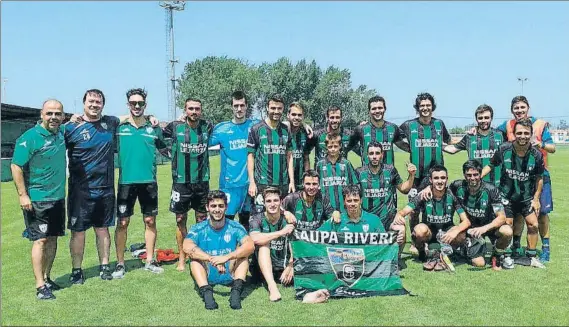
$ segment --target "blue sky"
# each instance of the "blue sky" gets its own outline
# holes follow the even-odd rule
[[[517,76],[527,76],[524,93],[529,99],[533,114],[557,122],[557,116],[569,116],[567,96],[569,89],[569,2],[295,2],[188,2],[185,11],[175,13],[175,38],[176,54],[180,61],[176,68],[178,76],[186,62],[212,55],[241,58],[255,64],[274,61],[284,55],[292,60],[315,59],[323,68],[332,65],[351,70],[353,87],[364,83],[387,98],[387,119],[399,123],[415,115],[412,105],[417,92],[428,91],[434,95],[438,106],[435,115],[443,118],[449,128],[470,123],[475,107],[485,102],[493,106],[497,118],[508,117],[510,99],[522,91]],[[165,13],[157,2],[1,2],[1,76],[7,80],[5,103],[37,107],[47,98],[54,97],[62,101],[67,112],[82,111],[81,97],[87,88],[101,88],[108,98],[104,113],[118,115],[126,113],[125,90],[134,87],[145,87],[149,92],[149,110],[163,120],[167,119]]]

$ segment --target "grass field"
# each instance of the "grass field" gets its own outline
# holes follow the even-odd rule
[[[87,280],[85,284],[71,286],[68,281],[71,265],[68,245],[69,234],[59,239],[59,248],[52,272],[52,279],[66,288],[56,293],[56,301],[39,301],[35,299],[35,287],[30,258],[31,242],[21,237],[24,224],[13,183],[2,183],[2,325],[276,325],[554,325],[569,325],[569,252],[567,246],[569,235],[568,202],[562,190],[569,181],[569,149],[560,149],[550,159],[555,208],[551,216],[551,241],[552,261],[545,270],[518,266],[514,270],[495,272],[490,269],[477,270],[467,265],[457,266],[457,274],[424,272],[421,264],[408,260],[408,268],[401,273],[404,286],[416,296],[380,297],[357,299],[332,300],[323,305],[306,305],[294,300],[294,289],[288,288],[280,289],[284,300],[276,304],[268,302],[268,292],[263,288],[247,288],[242,311],[232,311],[227,303],[229,288],[217,285],[215,297],[221,308],[213,312],[205,310],[188,272],[177,272],[174,265],[166,265],[164,275],[154,275],[135,267],[141,267],[140,260],[130,259],[127,253],[129,271],[123,280],[102,281],[98,276],[98,261],[93,230],[88,232],[84,264]],[[168,210],[171,181],[170,166],[159,166],[159,185],[158,248],[175,248],[175,218]],[[144,241],[144,227],[137,204],[130,226],[127,245]],[[450,171],[451,180],[460,178],[460,167],[466,158],[464,152],[453,156],[445,155],[446,165]],[[211,161],[212,173],[211,188],[218,187],[219,157],[213,157]],[[409,155],[396,152],[396,166],[405,178],[403,166]],[[113,239],[111,253],[111,261],[113,268],[116,259]],[[399,207],[405,206],[404,197],[399,196]],[[352,161],[359,167],[359,158],[353,156]]]

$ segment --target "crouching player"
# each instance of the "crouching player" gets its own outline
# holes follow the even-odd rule
[[[440,237],[440,243],[445,244],[449,244],[455,248],[461,245],[465,239],[465,233],[471,224],[460,203],[447,187],[448,173],[446,168],[441,165],[435,165],[429,171],[429,177],[432,188],[433,195],[431,199],[425,199],[421,196],[414,197],[395,217],[394,224],[403,225],[405,222],[405,217],[415,212],[422,212],[423,221],[414,227],[412,233],[413,243],[418,250],[419,254],[419,260],[426,261],[427,257],[426,250],[428,245],[439,242],[437,235],[440,231],[445,234]],[[435,260],[428,260],[424,265],[424,270],[441,270],[445,269],[444,264],[440,258],[432,258]],[[454,225],[453,218],[455,212],[459,213],[460,221],[460,225]]]
[[[266,283],[268,288],[270,301],[276,302],[281,300],[281,295],[277,287],[275,280],[280,281],[283,285],[287,285],[291,283],[293,279],[293,266],[292,249],[287,237],[294,229],[294,225],[287,223],[281,210],[280,191],[278,188],[268,187],[263,192],[265,211],[252,216],[249,223],[250,229],[250,235],[257,248],[255,255],[256,260],[252,260],[258,265]]]
[[[241,294],[249,266],[248,257],[254,252],[254,244],[242,225],[235,221],[226,218],[225,214],[227,206],[227,196],[221,191],[215,190],[209,192],[207,199],[208,219],[192,226],[183,244],[183,250],[191,259],[190,267],[192,276],[199,289],[200,295],[205,303],[205,308],[209,310],[217,310],[218,306],[213,296],[213,289],[212,285],[219,284],[227,285],[232,284],[229,301],[231,309],[241,309]]]

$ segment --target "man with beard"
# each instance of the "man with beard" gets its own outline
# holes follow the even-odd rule
[[[397,196],[396,189],[402,193],[407,194],[411,188],[415,176],[416,168],[413,164],[407,164],[407,170],[409,174],[408,178],[404,183],[397,170],[393,165],[385,164],[383,160],[384,152],[382,144],[376,141],[369,142],[365,151],[368,157],[368,165],[357,169],[362,201],[362,208],[366,211],[376,215],[381,219],[384,229],[396,231],[403,236],[400,243],[400,255],[405,245],[405,225],[401,225],[393,224],[394,219],[397,212]]]
[[[294,180],[294,174],[292,152],[292,139],[289,130],[281,121],[284,108],[284,100],[280,94],[275,94],[268,99],[267,106],[267,118],[253,126],[249,134],[247,143],[248,151],[247,169],[250,183],[248,193],[253,200],[252,207],[255,213],[262,212],[262,196],[264,189],[271,186],[279,189],[283,197],[289,193],[295,191]]]
[[[342,114],[342,110],[336,106],[332,106],[327,109],[326,114],[327,126],[313,133],[314,135],[307,144],[304,153],[305,167],[310,167],[310,161],[309,156],[312,149],[315,149],[315,156],[314,167],[316,168],[317,163],[325,158],[327,153],[326,139],[328,135],[332,134],[341,136],[340,151],[340,158],[347,158],[347,151],[344,150],[348,145],[350,138],[350,133],[341,126]],[[355,151],[359,151],[358,147]]]
[[[433,192],[432,198],[428,199],[424,199],[420,196],[415,197],[401,210],[396,215],[394,224],[401,225],[405,224],[405,217],[416,212],[422,212],[423,221],[415,226],[412,231],[413,242],[418,251],[419,256],[419,260],[423,261],[427,260],[426,249],[429,244],[438,243],[437,234],[440,232],[445,234],[441,237],[441,242],[456,247],[460,246],[465,240],[465,232],[471,225],[470,221],[460,203],[447,187],[448,175],[447,169],[441,165],[435,165],[430,170],[429,179]],[[423,265],[425,270],[439,269],[440,258],[435,258],[428,261]],[[455,211],[460,216],[460,224],[455,226],[453,220]]]
[[[31,253],[32,265],[36,283],[36,297],[41,300],[50,299],[56,299],[52,292],[62,288],[50,279],[50,274],[57,250],[57,237],[64,235],[65,225],[65,181],[66,173],[65,142],[63,132],[60,127],[64,117],[63,105],[58,100],[50,99],[43,103],[41,113],[41,120],[32,128],[28,130],[16,140],[11,166],[11,171],[18,195],[26,227],[33,242]]]
[[[331,206],[328,198],[322,195],[320,190],[319,175],[315,170],[310,169],[303,174],[303,187],[301,191],[297,191],[288,195],[284,198],[282,206],[285,217],[290,224],[295,224],[297,228],[303,229],[314,230],[318,229],[323,222],[334,216],[339,220],[340,212],[336,210]]]
[[[302,177],[304,172],[309,169],[309,162],[307,166],[304,157],[305,148],[310,139],[309,135],[303,126],[304,109],[299,103],[293,102],[289,107],[289,111],[287,116],[290,128],[292,144],[292,151],[294,174],[295,189],[300,191],[303,187]]]
[[[495,152],[504,141],[502,133],[491,128],[493,116],[493,109],[489,105],[483,104],[478,107],[475,112],[475,118],[478,125],[475,134],[465,134],[463,138],[456,144],[452,145],[446,145],[443,150],[448,153],[453,154],[463,150],[467,151],[469,160],[476,160],[480,163],[482,167],[488,165],[490,160]],[[497,186],[499,184],[501,169],[495,169],[493,174],[489,174],[485,176],[484,181],[489,182]]]
[[[355,185],[349,185],[342,189],[343,206],[347,209],[341,214],[341,216],[339,221],[333,218],[326,221],[318,230],[323,231],[346,232],[373,233],[384,233],[386,231],[379,217],[362,209],[360,191],[359,186]],[[398,242],[403,238],[400,234],[397,238]]]
[[[247,98],[243,91],[234,91],[231,97],[231,103],[233,116],[232,120],[219,123],[214,127],[209,144],[211,146],[220,145],[220,163],[219,188],[226,194],[228,201],[228,205],[226,215],[229,219],[234,219],[236,214],[239,214],[239,222],[248,230],[251,207],[251,200],[248,194],[249,181],[247,171],[247,159],[248,155],[247,144],[248,135],[251,129],[259,121],[250,118],[246,118],[247,108]]]
[[[130,115],[121,119],[121,123],[118,128],[117,137],[118,160],[119,166],[119,176],[117,196],[117,211],[118,223],[115,232],[115,241],[117,260],[117,264],[113,273],[113,278],[123,278],[126,272],[124,257],[129,223],[134,211],[134,206],[138,198],[145,225],[145,239],[146,259],[145,270],[155,273],[162,273],[163,269],[156,264],[153,255],[157,237],[156,222],[156,216],[158,212],[158,186],[156,176],[156,149],[169,158],[168,150],[159,126],[154,127],[144,116],[144,112],[147,106],[146,98],[148,94],[145,90],[139,88],[129,90],[126,94]]]
[[[294,229],[294,225],[287,223],[281,210],[280,191],[275,188],[270,187],[265,189],[263,193],[265,212],[255,214],[251,217],[250,226],[250,236],[257,248],[255,255],[254,264],[258,266],[262,274],[268,290],[270,301],[276,302],[281,300],[281,295],[277,287],[275,280],[280,281],[283,285],[287,285],[291,283],[293,279],[293,262],[291,245],[288,240],[288,236]]]
[[[193,225],[183,243],[183,250],[191,259],[190,267],[192,276],[198,288],[206,309],[211,310],[217,309],[218,305],[213,296],[213,284],[232,285],[229,299],[230,307],[235,310],[241,309],[241,295],[249,266],[248,258],[254,252],[254,244],[241,224],[225,217],[225,212],[227,205],[227,198],[223,192],[215,190],[209,192],[207,199],[207,209],[209,213],[209,219]]]
[[[206,206],[209,189],[209,181],[210,177],[208,144],[213,128],[211,123],[201,119],[202,113],[202,105],[201,100],[190,97],[185,102],[186,121],[177,121],[171,122],[164,128],[163,133],[165,137],[172,138],[172,180],[173,180],[170,209],[176,216],[177,227],[176,238],[179,250],[179,258],[177,270],[182,272],[185,268],[185,256],[182,248],[184,237],[187,233],[187,212],[194,208],[196,223],[206,220]]]
[[[529,116],[530,107],[527,98],[523,96],[515,96],[511,102],[511,111],[515,118],[501,124],[498,129],[503,131],[510,142],[514,141],[515,137],[513,129],[517,120],[529,118],[532,122],[533,134],[531,141],[532,145],[538,148],[542,154],[545,168],[543,176],[543,188],[540,199],[540,210],[538,218],[538,223],[539,231],[542,241],[542,252],[539,259],[543,262],[548,262],[550,259],[550,242],[549,219],[549,213],[553,211],[553,202],[551,186],[551,178],[548,169],[548,163],[547,158],[549,153],[555,153],[556,148],[549,130],[549,125],[546,121]],[[514,235],[514,243],[521,241]]]
[[[345,212],[343,194],[342,190],[345,186],[358,184],[357,175],[350,161],[340,156],[341,140],[341,136],[336,134],[328,134],[325,140],[327,151],[326,157],[318,162],[315,169],[320,177],[320,185],[323,196],[330,199],[330,204],[336,211]]]
[[[514,142],[508,142],[501,145],[492,158],[489,165],[485,166],[482,172],[483,177],[501,165],[502,174],[500,182],[500,188],[506,201],[505,206],[506,219],[508,224],[513,226],[514,241],[512,250],[516,253],[520,245],[521,234],[523,230],[523,224],[518,223],[513,219],[520,215],[525,218],[527,229],[527,248],[526,253],[530,260],[530,265],[539,268],[545,267],[536,257],[536,252],[538,228],[537,214],[540,209],[540,197],[542,192],[544,167],[542,154],[536,147],[532,147],[530,140],[533,132],[531,120],[527,119],[517,120],[514,129],[516,138]]]
[[[428,93],[421,93],[416,96],[414,107],[419,117],[404,122],[400,127],[407,139],[410,147],[410,162],[415,165],[418,170],[412,188],[409,193],[409,201],[428,184],[430,168],[437,164],[444,166],[443,153],[442,154],[443,143],[451,144],[451,137],[442,120],[433,117],[433,113],[437,107],[433,96]],[[410,216],[409,221],[410,230],[413,231],[419,221],[418,210]],[[417,250],[412,244],[410,251],[414,254]]]
[[[390,165],[394,165],[393,143],[403,150],[409,153],[409,144],[403,141],[405,136],[401,129],[395,124],[384,120],[384,116],[386,111],[386,106],[385,99],[380,96],[374,96],[368,100],[368,108],[370,121],[356,127],[350,138],[349,143],[345,151],[347,153],[355,147],[360,146],[362,150],[361,157],[362,166],[369,165],[369,156],[367,152],[368,146],[371,142],[379,142],[383,148],[383,163]]]
[[[471,260],[472,265],[479,267],[485,266],[484,256],[486,249],[484,238],[488,237],[494,247],[492,258],[492,268],[498,270],[504,267],[509,269],[514,268],[512,258],[505,252],[512,238],[512,229],[506,222],[504,207],[504,199],[495,185],[481,180],[482,166],[479,161],[471,159],[465,162],[462,167],[464,179],[454,181],[449,188],[456,197],[466,212],[471,224],[468,230],[464,255]],[[429,199],[432,195],[430,185],[421,192],[421,196]]]

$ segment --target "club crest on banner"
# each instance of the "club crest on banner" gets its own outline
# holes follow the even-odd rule
[[[332,267],[337,279],[342,280],[349,288],[360,280],[364,273],[365,267],[365,257],[364,250],[360,248],[343,248],[327,247],[327,254]]]

